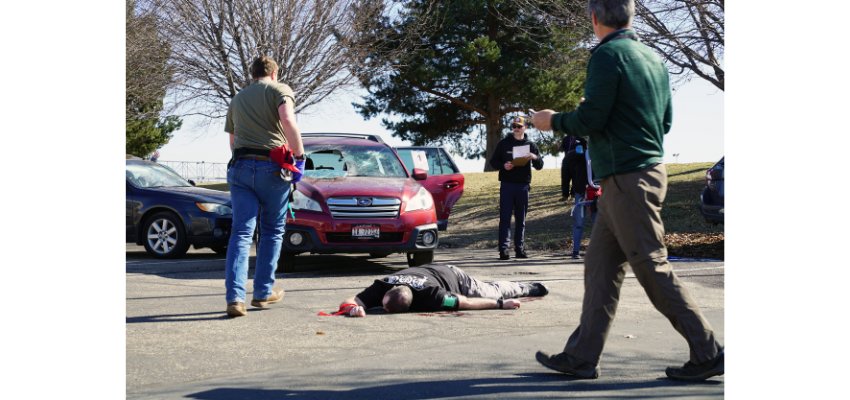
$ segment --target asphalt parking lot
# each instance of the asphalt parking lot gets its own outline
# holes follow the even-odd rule
[[[561,253],[537,253],[527,260],[498,261],[495,250],[440,249],[435,261],[455,264],[481,280],[544,281],[551,293],[540,300],[525,299],[520,309],[384,315],[370,315],[362,319],[317,316],[318,311],[335,311],[340,301],[360,291],[372,281],[407,265],[403,254],[375,260],[359,256],[300,256],[297,272],[277,274],[279,284],[287,290],[283,301],[265,310],[249,308],[248,316],[231,320],[225,317],[223,258],[208,250],[192,250],[181,260],[158,260],[148,257],[140,246],[127,245],[126,262],[126,397],[134,399],[428,399],[451,398],[473,399],[610,398],[723,398],[725,377],[716,377],[704,383],[688,384],[666,379],[663,368],[684,363],[689,353],[685,342],[653,307],[630,272],[623,286],[617,318],[610,333],[598,380],[573,380],[544,368],[533,359],[536,351],[558,352],[578,322],[583,292],[583,265]],[[701,260],[674,260],[674,268],[701,307],[722,342],[724,337],[724,262]]]

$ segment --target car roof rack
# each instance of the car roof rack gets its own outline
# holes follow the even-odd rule
[[[336,133],[314,132],[309,133],[302,133],[301,136],[304,137],[334,137],[351,138],[355,138],[369,140],[380,143],[385,143],[382,138],[378,135],[370,134],[346,133]]]

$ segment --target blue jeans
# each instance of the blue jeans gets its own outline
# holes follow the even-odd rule
[[[583,233],[585,213],[587,206],[580,205],[574,207],[572,213],[574,219],[572,232],[573,234],[573,246],[572,255],[578,255],[579,253]],[[575,205],[585,201],[585,194],[575,194]],[[591,216],[591,226],[595,220],[596,214],[594,211]]]
[[[524,183],[501,182],[500,189],[500,210],[499,233],[499,251],[505,251],[509,248],[511,215],[513,215],[515,223],[514,247],[517,252],[524,248],[525,219],[528,208],[530,184]]]
[[[265,299],[271,295],[285,227],[285,218],[291,185],[280,177],[280,167],[272,161],[261,161],[249,159],[238,159],[227,171],[227,180],[230,187],[233,215],[232,228],[227,250],[225,286],[227,302],[245,302],[246,294],[246,284],[249,266],[249,254],[258,215],[260,219],[260,231],[255,268],[253,294],[254,299]]]

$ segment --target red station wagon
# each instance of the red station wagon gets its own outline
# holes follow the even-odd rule
[[[291,203],[294,216],[288,214],[279,267],[283,271],[291,270],[297,254],[367,253],[374,257],[381,257],[400,252],[407,253],[408,265],[414,266],[430,263],[438,243],[438,211],[435,205],[435,197],[426,187],[429,178],[426,168],[407,169],[398,154],[377,135],[330,133],[304,133],[302,137],[307,159],[303,178],[296,186]],[[455,178],[450,191],[462,194],[463,178],[461,174],[459,179]],[[447,221],[448,212],[439,214]],[[439,202],[447,204],[442,197]]]

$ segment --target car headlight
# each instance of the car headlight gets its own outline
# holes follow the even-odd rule
[[[322,212],[322,208],[320,204],[316,201],[307,196],[300,191],[296,190],[293,194],[293,199],[291,203],[291,208],[294,210],[309,210],[313,211]]]
[[[432,208],[434,204],[432,196],[423,186],[416,195],[408,201],[406,211],[428,210]]]
[[[203,211],[213,213],[220,215],[229,215],[233,213],[231,207],[222,204],[212,203],[206,203],[196,202],[195,205]]]

